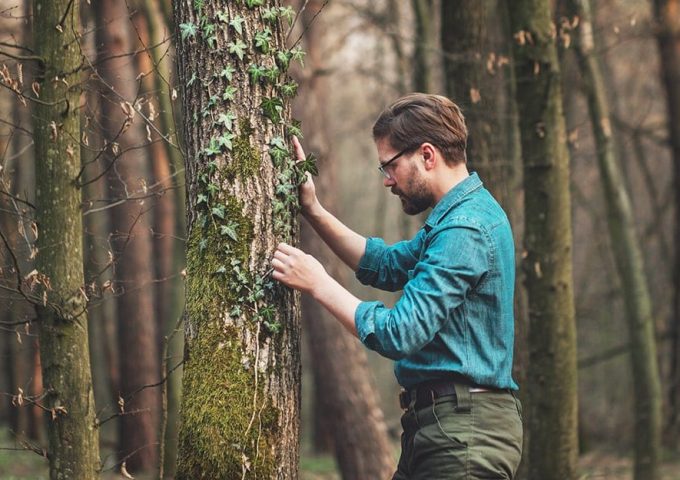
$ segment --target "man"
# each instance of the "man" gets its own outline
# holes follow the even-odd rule
[[[411,216],[433,207],[425,223],[413,239],[388,246],[379,238],[362,238],[321,207],[310,178],[299,190],[303,215],[332,250],[354,271],[361,282],[389,291],[404,289],[401,297],[392,309],[379,302],[362,302],[330,277],[316,259],[289,245],[279,244],[272,261],[273,278],[291,287],[309,293],[369,348],[396,361],[395,374],[404,390],[400,397],[403,413],[402,454],[393,480],[424,479],[513,478],[520,460],[522,441],[521,408],[513,392],[518,388],[511,376],[514,329],[513,306],[514,280],[514,247],[511,229],[506,215],[475,174],[468,174],[465,152],[467,131],[460,109],[446,97],[415,93],[401,98],[382,112],[373,128],[384,186],[401,199],[403,210]],[[294,138],[297,158],[305,159],[300,143]]]

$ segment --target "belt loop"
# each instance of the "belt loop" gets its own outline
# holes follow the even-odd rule
[[[408,408],[409,410],[414,409],[415,404],[417,399],[417,390],[418,389],[414,388],[410,390],[408,390],[410,395]]]
[[[455,409],[457,413],[466,413],[471,411],[472,407],[472,401],[471,397],[470,386],[464,383],[461,383],[457,381],[453,381],[457,400],[457,405]]]

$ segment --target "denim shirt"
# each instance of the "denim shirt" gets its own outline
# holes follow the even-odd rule
[[[395,373],[398,381],[403,387],[410,388],[423,381],[441,379],[453,374],[463,375],[478,385],[517,390],[511,374],[513,356],[514,326],[513,300],[515,276],[514,242],[509,222],[503,210],[483,185],[477,174],[473,173],[449,191],[435,206],[424,225],[412,239],[388,246],[382,239],[369,238],[356,275],[360,282],[388,291],[404,290],[402,296],[391,309],[380,302],[361,302],[355,313],[355,323],[360,340],[369,348],[386,357],[396,360]]]

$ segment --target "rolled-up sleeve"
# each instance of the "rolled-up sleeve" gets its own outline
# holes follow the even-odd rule
[[[413,239],[396,243],[389,246],[380,238],[368,238],[365,251],[360,261],[356,276],[361,283],[388,291],[394,291],[402,289],[408,280],[408,273],[414,266],[418,260],[418,256],[423,242],[424,231],[420,230]]]
[[[432,340],[453,312],[489,271],[490,255],[486,235],[479,229],[467,225],[447,227],[432,232],[422,258],[414,266],[413,270],[405,272],[406,285],[402,296],[392,309],[379,302],[361,302],[355,313],[355,323],[360,340],[369,348],[388,358],[398,360],[418,351]]]

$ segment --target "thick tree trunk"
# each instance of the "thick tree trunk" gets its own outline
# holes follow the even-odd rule
[[[124,402],[124,414],[120,420],[118,455],[126,462],[128,470],[150,470],[156,467],[158,456],[158,433],[161,403],[159,387],[143,388],[160,381],[160,361],[156,323],[153,305],[153,256],[150,229],[151,222],[148,203],[132,198],[145,196],[147,186],[152,184],[148,170],[148,160],[144,146],[147,142],[143,120],[140,113],[135,111],[139,88],[134,60],[130,54],[132,50],[129,13],[125,1],[103,0],[95,3],[97,27],[98,74],[101,85],[101,122],[106,143],[104,160],[115,163],[108,173],[109,197],[113,201],[124,200],[122,204],[111,207],[112,245],[114,259],[114,283],[117,296],[120,387],[120,396]]]
[[[93,479],[98,477],[99,457],[94,403],[88,346],[86,304],[84,292],[81,204],[81,192],[74,184],[80,169],[80,114],[79,109],[80,79],[77,73],[81,60],[77,37],[79,30],[79,4],[68,0],[44,1],[34,0],[36,52],[44,59],[44,70],[37,80],[41,83],[40,100],[35,113],[34,133],[38,174],[37,181],[37,220],[39,227],[37,268],[44,301],[36,307],[40,324],[40,346],[44,388],[46,395],[42,402],[51,412],[48,424],[50,479]]]
[[[654,12],[657,24],[657,38],[660,54],[661,72],[667,95],[669,136],[672,151],[675,193],[675,233],[674,238],[680,238],[680,0],[654,0]],[[673,272],[673,300],[670,323],[671,341],[671,361],[668,403],[669,403],[668,444],[676,447],[680,442],[680,253],[676,247]]]
[[[594,134],[598,164],[607,208],[610,240],[623,289],[623,295],[629,329],[634,390],[634,415],[635,480],[653,480],[659,477],[658,462],[660,458],[661,422],[661,391],[658,367],[653,315],[649,290],[645,276],[643,256],[638,241],[630,197],[622,176],[612,136],[608,104],[599,61],[596,56],[589,0],[568,0],[567,4],[571,14],[580,18],[575,45],[584,82],[584,87]]]
[[[430,93],[436,91],[434,83],[433,60],[434,53],[436,49],[436,35],[435,14],[433,0],[411,0],[412,7],[414,15],[415,31],[415,35],[413,57],[413,73],[412,90],[417,92]],[[444,1],[443,5],[451,3]]]
[[[368,368],[366,350],[314,301],[307,297],[303,298],[303,322],[311,355],[315,390],[315,417],[322,417],[332,436],[336,459],[343,479],[386,479],[394,472],[395,464],[377,391]],[[304,103],[300,102],[296,116],[302,120],[308,145],[323,161],[316,183],[321,203],[333,212],[337,206],[336,162],[331,153],[328,113],[329,94],[326,79],[323,75],[311,75],[300,89],[305,90]],[[334,278],[341,279],[343,265],[306,223],[302,230],[302,249],[316,257]],[[324,53],[329,47],[323,33],[328,26],[323,23],[323,19],[318,19],[305,33],[308,71],[315,72],[324,70]],[[304,13],[304,25],[309,25],[321,7],[322,1],[310,1]]]
[[[576,478],[577,440],[577,395],[576,341],[571,263],[571,231],[568,153],[566,149],[566,135],[562,107],[559,66],[552,28],[550,4],[547,0],[520,0],[507,3],[515,40],[514,49],[517,96],[524,163],[526,276],[529,300],[529,356],[528,387],[530,400],[529,423],[530,434],[529,457],[529,478],[537,480],[567,480]]]
[[[299,296],[269,279],[271,255],[279,241],[294,242],[297,230],[294,217],[300,173],[283,138],[290,127],[290,110],[285,96],[295,92],[284,72],[292,56],[283,46],[282,12],[279,1],[247,2],[175,0],[174,4],[178,43],[178,65],[185,117],[188,235],[187,251],[186,346],[177,479],[297,478],[300,389],[299,326]]]

